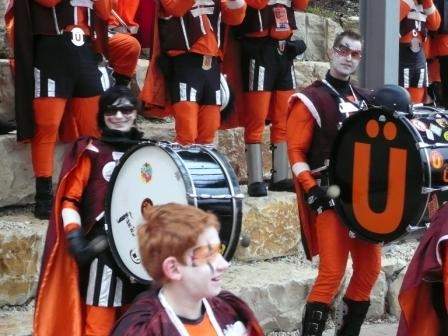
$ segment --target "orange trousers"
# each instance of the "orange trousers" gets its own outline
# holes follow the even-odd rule
[[[426,92],[426,88],[408,87],[407,89],[411,97],[412,103],[415,104],[423,103],[424,101],[425,96]]]
[[[122,33],[116,33],[108,38],[109,53],[108,58],[110,65],[116,73],[129,77],[133,77],[141,51],[141,46],[137,39],[130,35]]]
[[[184,102],[178,102],[172,105],[172,109],[174,114],[176,135],[175,141],[182,145],[201,144],[211,144],[214,142],[215,134],[219,127],[220,123],[220,108],[216,105],[205,105],[201,106],[196,103],[186,101]]]
[[[100,307],[88,305],[85,305],[85,317],[84,336],[108,336],[113,328],[114,325],[117,320],[129,307],[129,304],[122,307]]]
[[[260,143],[262,142],[266,119],[271,120],[270,135],[270,139],[271,143],[277,143],[286,142],[286,128],[289,97],[293,94],[294,90],[289,90],[285,91],[276,91],[270,92],[266,91],[258,92],[251,91],[243,94],[245,112],[244,116],[245,138],[245,143],[251,144]]]
[[[314,224],[316,227],[317,241],[319,248],[319,268],[317,277],[307,300],[309,302],[319,302],[331,304],[339,289],[340,285],[345,273],[348,259],[350,253],[353,264],[352,263],[353,272],[345,296],[349,299],[356,301],[366,301],[370,299],[371,291],[376,281],[381,269],[381,249],[380,245],[368,242],[362,239],[349,237],[349,229],[342,224],[335,211],[331,210],[326,210],[322,214],[318,215]]]
[[[71,98],[68,105],[68,98],[50,98],[44,97],[33,99],[33,108],[35,127],[34,135],[31,141],[31,152],[34,175],[37,177],[49,177],[53,175],[53,161],[56,143],[60,137],[67,141],[72,141],[82,135],[99,137],[100,133],[98,129],[96,120],[98,110],[99,96],[85,98]],[[63,118],[66,119],[64,123],[70,126],[64,130],[61,127]],[[70,133],[70,137],[65,134],[59,134],[60,129],[63,132]],[[63,115],[69,104],[70,107],[67,115]]]

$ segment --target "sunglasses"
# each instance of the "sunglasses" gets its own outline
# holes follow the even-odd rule
[[[221,248],[222,244],[220,243],[216,243],[218,244],[210,244],[199,246],[193,249],[191,258],[194,266],[204,265],[205,264],[211,262],[216,259],[216,258],[220,253],[221,255]]]
[[[121,112],[124,115],[129,115],[135,112],[136,110],[137,109],[133,106],[121,106],[123,107],[117,106],[108,106],[105,111],[104,114],[106,116],[113,116],[117,114],[117,112]]]
[[[362,58],[362,52],[359,50],[353,50],[345,46],[342,45],[338,47],[333,47],[333,50],[339,55],[345,57],[351,56],[352,58],[353,59],[358,60]]]

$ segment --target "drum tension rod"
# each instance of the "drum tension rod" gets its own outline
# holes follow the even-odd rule
[[[417,149],[434,148],[438,148],[442,147],[444,148],[448,147],[448,143],[434,143],[430,144],[422,142],[417,142],[416,145]]]
[[[436,188],[426,187],[422,187],[422,193],[425,194],[431,193],[437,191],[446,191],[448,190],[448,186],[441,186],[443,187]]]

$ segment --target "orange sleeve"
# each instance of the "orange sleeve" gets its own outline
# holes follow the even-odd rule
[[[97,0],[93,2],[93,7],[96,14],[100,19],[104,20],[108,20],[111,14],[112,6],[112,0]]]
[[[293,6],[295,10],[300,11],[305,11],[307,9],[309,2],[309,0],[293,0]]]
[[[88,182],[91,171],[91,160],[84,154],[80,159],[78,164],[70,173],[67,177],[62,200],[62,215],[64,226],[65,227],[71,224],[80,224],[79,213],[79,204],[82,198],[83,192]]]
[[[427,13],[427,20],[426,22],[428,30],[432,30],[434,31],[438,29],[441,23],[441,17],[439,12],[431,1],[430,0],[431,6],[425,7],[425,3],[423,3],[424,12]]]
[[[307,154],[311,146],[314,130],[316,126],[315,121],[308,109],[299,99],[293,103],[287,122],[287,132],[288,154],[291,166],[299,182],[305,191],[307,191],[314,186],[318,184],[311,174],[310,170],[305,168],[307,165]],[[299,165],[299,169],[295,168]]]
[[[411,8],[406,2],[407,1],[401,0],[400,3],[400,21],[404,19],[408,14],[410,12]]]
[[[228,0],[226,1],[221,1],[221,6],[222,18],[223,22],[229,25],[237,25],[243,22],[245,15],[247,4],[242,0]]]
[[[194,0],[160,0],[161,6],[163,7],[164,13],[168,15],[172,15],[178,17],[185,15],[187,11],[191,9],[195,2]]]

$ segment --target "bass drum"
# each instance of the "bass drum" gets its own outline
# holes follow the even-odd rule
[[[106,230],[109,242],[115,259],[122,270],[137,282],[142,283],[149,283],[151,278],[141,264],[137,239],[137,227],[143,220],[142,214],[143,206],[147,203],[154,205],[165,204],[171,202],[192,205],[213,213],[219,218],[221,225],[220,236],[222,243],[222,252],[227,261],[231,259],[237,247],[241,230],[242,214],[242,203],[243,195],[240,190],[238,180],[232,168],[225,157],[212,147],[195,145],[187,147],[164,143],[143,143],[129,150],[122,158],[112,174],[109,190],[106,200]]]
[[[448,118],[442,111],[424,107],[415,109],[413,114],[392,113],[376,107],[356,114],[346,119],[338,133],[331,152],[329,169],[330,183],[340,186],[340,196],[335,200],[337,212],[349,229],[357,235],[370,241],[378,243],[388,243],[406,235],[412,238],[413,233],[424,231],[435,212],[448,198]]]

